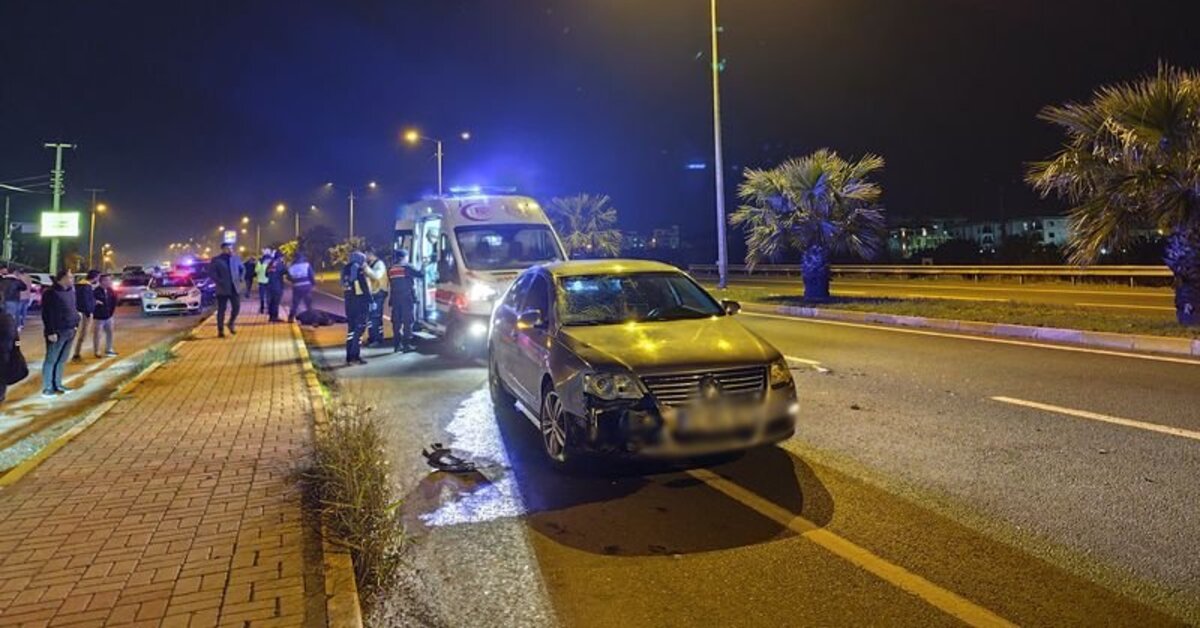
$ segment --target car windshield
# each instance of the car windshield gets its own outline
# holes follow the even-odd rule
[[[523,269],[535,264],[561,260],[561,253],[549,227],[545,225],[490,225],[484,226],[459,227],[455,231],[459,247],[464,259],[464,264],[468,269],[483,270]]]
[[[164,276],[166,277],[157,278],[152,281],[149,287],[156,288],[173,288],[194,287],[194,282],[190,277],[182,276]]]
[[[612,275],[592,275],[564,277],[559,280],[557,310],[560,321],[567,326],[616,324],[627,322],[642,322],[705,318],[725,314],[721,305],[684,274],[669,272],[655,272]]]

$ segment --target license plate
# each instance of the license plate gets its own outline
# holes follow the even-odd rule
[[[760,420],[761,410],[757,408],[743,405],[722,405],[718,406],[699,406],[682,409],[677,413],[677,423],[679,431],[690,432],[718,432],[742,428],[756,424]]]

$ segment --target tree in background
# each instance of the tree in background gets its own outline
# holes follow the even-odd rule
[[[732,214],[731,223],[743,230],[747,247],[746,262],[751,267],[761,262],[778,260],[789,253],[799,252],[806,300],[820,301],[829,299],[830,259],[834,254],[849,253],[864,258],[873,258],[883,246],[884,214],[878,203],[883,192],[879,185],[867,178],[885,166],[882,157],[869,154],[856,161],[847,161],[830,149],[821,149],[807,156],[791,159],[772,169],[747,169],[738,194],[745,203]]]
[[[350,252],[357,250],[361,251],[365,249],[366,243],[364,238],[355,236],[354,238],[348,238],[328,249],[327,256],[330,266],[335,267],[344,266],[348,261]]]
[[[338,240],[337,236],[333,230],[327,226],[318,224],[311,227],[305,231],[302,238],[304,242],[303,250],[312,264],[317,264],[323,267],[327,266],[329,250],[337,244]]]
[[[1053,193],[1068,202],[1073,236],[1067,247],[1072,263],[1093,264],[1104,251],[1121,247],[1137,238],[1139,229],[1160,229],[1167,237],[1165,261],[1174,275],[1176,316],[1181,325],[1200,325],[1200,73],[1161,65],[1156,73],[1133,82],[1099,88],[1089,102],[1046,107],[1038,117],[1062,128],[1066,134],[1065,146],[1049,160],[1035,163],[1028,168],[1027,181],[1044,197]]]
[[[616,227],[618,212],[616,208],[609,206],[610,198],[606,195],[579,194],[571,197],[556,197],[551,200],[548,214],[570,256],[595,257],[615,257],[619,255],[621,247],[621,233]]]

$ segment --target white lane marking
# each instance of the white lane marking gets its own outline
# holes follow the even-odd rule
[[[1168,426],[1107,415],[1083,410],[1079,410],[1043,403],[1001,396],[992,396],[992,400],[999,402],[1041,410],[1048,412],[1139,429],[1181,437],[1200,441],[1200,432]]]
[[[993,302],[1011,302],[1011,299],[996,298],[990,297],[973,297],[963,296],[941,295],[917,294],[905,294],[899,298],[932,300],[947,300],[970,301]],[[885,295],[880,298],[887,298]]]
[[[804,364],[811,367],[819,373],[828,373],[831,371],[827,368],[823,367],[819,361],[787,355],[783,357],[788,361]]]
[[[1052,350],[1082,353],[1200,366],[1200,360],[1145,354],[1043,343],[954,333],[923,330],[891,326],[826,320],[753,312],[743,310],[740,315],[775,319],[806,323],[849,327],[896,333],[902,333],[1019,346]]]
[[[971,626],[1012,626],[1015,625],[991,611],[900,566],[890,562],[876,554],[764,498],[709,469],[688,469],[688,474],[704,482],[707,486],[724,494],[737,502],[799,535],[841,559],[874,575],[889,584],[916,597]]]
[[[1118,309],[1141,309],[1167,311],[1175,312],[1175,308],[1171,306],[1130,305],[1095,303],[1076,303],[1075,306],[1088,307],[1115,308]]]

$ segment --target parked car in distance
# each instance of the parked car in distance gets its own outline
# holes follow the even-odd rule
[[[670,457],[686,457],[739,450],[784,440],[793,434],[799,407],[789,365],[777,349],[735,320],[738,303],[717,301],[687,275],[663,263],[635,260],[594,260],[551,263],[525,270],[500,300],[491,318],[488,342],[489,385],[498,416],[512,415],[514,407],[537,425],[546,457],[556,465],[564,465],[581,453]]]
[[[184,275],[173,274],[153,278],[141,295],[142,312],[145,317],[157,314],[199,313],[201,306],[201,292],[191,277]]]
[[[136,303],[140,303],[142,293],[146,290],[151,280],[151,276],[144,274],[129,274],[113,281],[113,285],[117,300],[118,305],[131,302]]]

